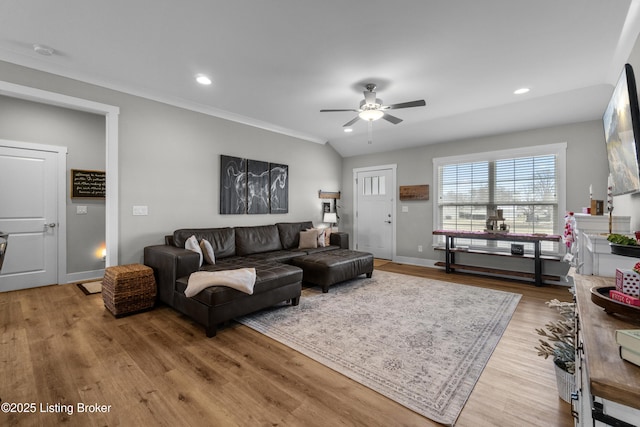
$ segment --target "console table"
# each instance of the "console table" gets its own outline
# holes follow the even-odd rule
[[[615,338],[615,329],[640,329],[640,322],[617,314],[607,314],[604,309],[592,302],[590,289],[595,286],[614,286],[616,279],[574,274],[577,307],[576,368],[576,392],[573,398],[572,408],[577,426],[640,426],[640,367],[620,359]]]
[[[562,240],[561,235],[541,234],[507,233],[443,230],[434,230],[432,235],[441,235],[445,236],[445,269],[447,273],[451,273],[457,268],[469,268],[470,266],[456,264],[455,259],[455,253],[459,251],[455,248],[455,238],[462,238],[508,241],[515,242],[529,242],[534,244],[534,279],[536,287],[543,285],[542,264],[543,258],[558,260],[558,257],[544,257],[541,255],[540,242],[545,241],[558,242]],[[465,250],[464,252],[473,253],[491,254],[490,252],[482,251]],[[499,271],[494,269],[490,272],[513,273],[508,271]],[[526,257],[525,255],[514,255],[508,254],[509,256]],[[508,255],[504,253],[495,253],[501,255]]]

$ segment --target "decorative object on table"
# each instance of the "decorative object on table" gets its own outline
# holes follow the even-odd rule
[[[488,213],[489,214],[487,219],[486,224],[485,232],[498,233],[508,233],[510,228],[508,224],[506,224],[503,215],[503,210],[501,209],[494,210],[496,211],[489,210]]]
[[[564,218],[565,222],[563,233],[563,242],[566,247],[566,253],[563,259],[573,265],[575,264],[573,262],[575,258],[576,226],[575,214],[571,211],[568,211]]]
[[[617,290],[613,289],[609,291],[609,297],[612,299],[623,303],[629,305],[640,307],[640,298],[634,297],[626,294]]]
[[[619,353],[621,358],[637,365],[640,366],[640,329],[623,329],[619,330],[616,330],[615,336],[616,342],[619,346]]]
[[[539,339],[539,345],[535,347],[539,356],[543,356],[545,359],[552,355],[556,371],[557,386],[560,397],[567,402],[571,402],[571,395],[575,390],[575,381],[574,377],[575,369],[575,348],[574,344],[575,334],[575,303],[567,302],[562,302],[555,299],[545,303],[551,308],[556,308],[561,317],[559,320],[548,322],[545,327],[536,329],[537,333],[545,339]]]
[[[616,269],[616,291],[617,291],[636,298],[640,297],[640,261],[634,265],[633,269]]]
[[[640,353],[635,352],[628,349],[624,347],[620,346],[619,348],[619,352],[620,356],[622,359],[634,364],[638,366],[640,366]]]
[[[604,201],[602,200],[591,200],[590,214],[592,215],[596,215],[600,216],[603,215],[604,211]]]
[[[524,255],[524,245],[522,244],[511,244],[511,254],[514,255]]]
[[[332,227],[337,224],[337,216],[335,212],[325,212],[323,215],[323,222],[329,224],[331,228]]]
[[[329,233],[326,237],[327,241],[329,237],[333,232],[333,226],[335,226],[338,220],[336,212],[325,212],[323,215],[323,223],[328,223],[329,225]]]
[[[615,337],[617,344],[635,352],[640,353],[640,329],[620,329],[616,330]]]
[[[608,236],[607,239],[610,243],[611,254],[633,257],[636,258],[640,258],[640,246],[635,238],[633,238],[620,234],[613,233]]]
[[[627,317],[632,320],[636,321],[640,321],[640,307],[629,305],[613,299],[609,295],[611,290],[615,290],[615,286],[594,286],[590,291],[591,301],[595,304],[603,308],[607,314],[615,314]]]

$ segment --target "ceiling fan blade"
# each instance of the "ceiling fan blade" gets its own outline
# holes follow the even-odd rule
[[[361,117],[357,116],[355,118],[343,125],[343,127],[348,127],[352,125],[357,122],[360,118]]]
[[[393,124],[397,124],[403,121],[403,120],[399,118],[386,113],[381,117],[384,119],[392,123]]]
[[[394,109],[407,108],[414,107],[425,106],[426,104],[425,100],[417,100],[415,101],[407,102],[395,104],[388,106],[388,109]]]
[[[358,112],[358,110],[352,109],[323,109],[319,111],[322,112]]]

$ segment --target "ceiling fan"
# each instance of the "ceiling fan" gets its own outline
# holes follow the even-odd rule
[[[424,100],[419,100],[395,104],[386,106],[381,99],[376,98],[376,85],[372,83],[365,84],[364,99],[360,103],[360,109],[324,109],[319,112],[356,112],[359,114],[355,118],[343,125],[343,127],[349,127],[361,119],[370,122],[383,118],[393,124],[398,124],[403,120],[391,115],[386,112],[388,110],[424,106],[427,104]]]

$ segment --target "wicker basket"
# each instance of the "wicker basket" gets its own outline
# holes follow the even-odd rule
[[[131,264],[127,265],[109,267],[105,269],[105,274],[102,285],[102,294],[105,307],[115,316],[118,317],[149,309],[154,306],[157,292],[156,285],[152,268],[141,264]]]

